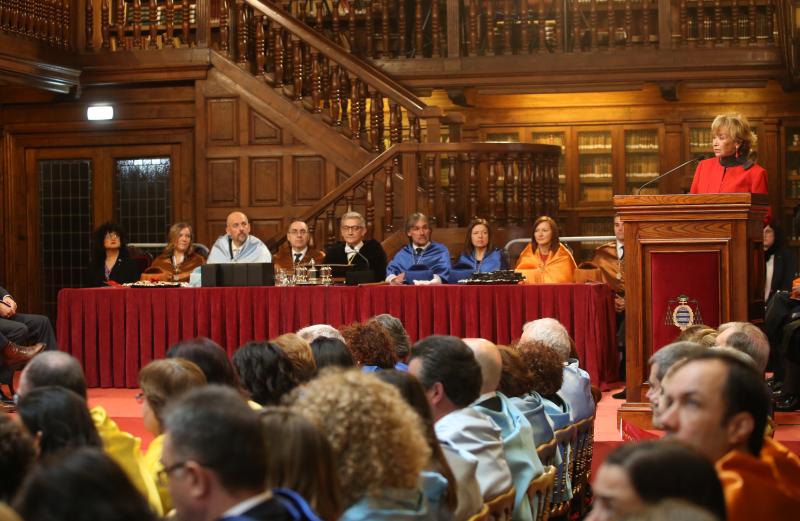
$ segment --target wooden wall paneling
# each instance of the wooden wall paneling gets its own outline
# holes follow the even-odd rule
[[[283,170],[283,162],[280,154],[273,157],[250,157],[248,170],[250,179],[250,191],[249,206],[283,206],[283,200],[281,186],[281,182]]]
[[[786,172],[780,170],[780,155],[781,157],[779,120],[772,118],[762,120],[759,125],[758,142],[757,146],[758,152],[758,163],[768,172],[768,182],[770,198],[770,205],[778,218],[785,193],[780,190],[781,184],[781,178],[786,176]]]
[[[293,204],[300,205],[310,205],[322,198],[325,194],[324,174],[325,162],[321,156],[298,156],[293,156],[292,199]]]
[[[285,230],[282,218],[250,218],[251,228],[251,234],[260,239],[265,241],[279,233]]]
[[[249,120],[250,124],[249,139],[249,144],[260,144],[281,145],[283,138],[281,129],[270,121],[253,110],[249,110]]]
[[[238,122],[239,118],[238,98],[211,98],[206,100],[206,124],[207,146],[229,146],[238,144],[240,135]]]
[[[204,242],[210,249],[219,236],[225,234],[226,224],[226,216],[222,216],[221,218],[213,219],[207,219],[205,223],[205,234],[208,239]]]
[[[689,155],[686,149],[682,125],[676,121],[669,121],[664,123],[664,137],[660,151],[660,169],[659,173],[662,174],[668,170],[689,159]],[[661,181],[662,193],[680,193],[681,179],[678,171],[675,175],[669,176]]]
[[[195,187],[194,200],[195,214],[196,240],[209,246],[213,243],[215,236],[210,234],[206,204],[208,190],[206,156],[207,140],[206,136],[207,122],[205,93],[207,89],[208,80],[199,80],[195,82],[194,91],[195,120],[194,131],[194,152],[193,156]]]
[[[232,209],[241,205],[239,196],[240,192],[239,165],[239,158],[231,157],[232,158],[206,160],[206,165],[207,177],[206,182],[207,188],[205,204],[210,207],[228,207]]]
[[[11,162],[10,153],[11,148],[9,145],[12,138],[10,134],[3,131],[0,140],[0,248],[2,252],[12,251],[10,248],[11,233],[10,226],[11,221],[7,215],[7,210],[11,200],[9,197],[8,182],[10,178],[10,166]],[[0,255],[0,284],[7,289],[10,279],[9,274],[6,270],[6,255]],[[0,112],[0,130],[2,130],[2,112]]]

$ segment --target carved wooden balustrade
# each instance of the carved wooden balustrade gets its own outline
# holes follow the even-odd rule
[[[68,49],[72,47],[71,28],[71,16],[72,0],[0,0],[0,31],[10,34],[34,40],[50,47]]]
[[[430,215],[434,224],[447,227],[465,226],[475,216],[483,217],[498,225],[529,225],[541,214],[556,215],[558,210],[558,192],[557,165],[560,149],[553,145],[482,143],[402,143],[393,146],[375,158],[299,217],[307,222],[318,244],[330,244],[338,239],[338,218],[346,211],[355,210],[363,213],[373,237],[381,241],[400,228],[405,216],[421,210]],[[285,237],[275,236],[271,242],[280,243]]]

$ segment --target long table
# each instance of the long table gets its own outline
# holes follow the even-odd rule
[[[415,286],[168,288],[121,288],[65,289],[58,294],[57,333],[60,347],[81,360],[89,387],[136,387],[139,369],[152,360],[162,358],[169,347],[182,340],[202,335],[215,340],[231,354],[237,347],[250,340],[267,339],[319,322],[337,326],[364,320],[381,313],[390,313],[402,321],[413,341],[434,334],[447,334],[462,337],[482,337],[505,345],[520,336],[522,326],[526,321],[543,317],[554,317],[566,326],[575,341],[582,366],[588,371],[594,383],[601,385],[617,380],[618,354],[615,345],[615,317],[612,292],[606,285],[584,284],[500,286]]]

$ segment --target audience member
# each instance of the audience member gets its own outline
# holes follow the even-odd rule
[[[159,517],[148,508],[148,504],[132,484],[118,465],[98,448],[84,447],[54,455],[33,469],[24,482],[13,504],[17,512],[27,521],[77,520],[81,521],[154,521]]]
[[[0,413],[0,470],[0,502],[10,502],[21,484],[28,471],[32,468],[37,456],[35,443],[32,436],[28,434],[21,424],[13,419],[10,415]]]
[[[724,521],[711,513],[707,510],[685,501],[669,499],[657,503],[633,514],[625,515],[618,518],[621,521]]]
[[[329,324],[315,324],[313,325],[307,326],[297,331],[296,334],[301,338],[310,344],[314,340],[321,337],[338,339],[344,341],[344,339],[339,331]]]
[[[663,390],[660,420],[663,427],[670,435],[687,443],[697,449],[715,464],[724,489],[729,518],[735,521],[759,518],[779,519],[800,507],[800,459],[776,441],[764,437],[769,405],[768,391],[763,378],[753,366],[726,352],[718,350],[710,350],[674,364],[662,382]]]
[[[180,521],[212,521],[227,518],[251,519],[255,521],[287,521],[295,519],[266,487],[267,449],[263,426],[259,417],[236,391],[227,387],[209,385],[188,392],[169,406],[165,412],[164,423],[165,436],[161,458],[163,469],[161,475],[166,482],[175,507],[176,518]]]
[[[324,261],[329,264],[340,265],[352,265],[354,270],[372,272],[371,282],[378,282],[383,280],[386,275],[387,257],[380,243],[374,239],[365,239],[367,231],[366,222],[363,216],[359,213],[350,211],[344,214],[341,218],[340,229],[342,240],[327,248]]]
[[[714,347],[716,344],[716,339],[718,335],[717,330],[704,324],[695,324],[688,327],[684,330],[676,337],[675,342],[679,342],[686,341],[698,343],[706,347]]]
[[[251,228],[247,217],[243,212],[234,211],[227,216],[225,234],[220,236],[213,245],[207,261],[209,264],[226,263],[269,263],[272,259],[269,250],[261,240],[250,234]]]
[[[432,335],[414,344],[408,371],[418,378],[426,392],[434,418],[436,435],[440,442],[449,444],[471,454],[478,460],[477,477],[484,501],[488,501],[510,489],[513,485],[510,471],[504,452],[500,429],[489,417],[469,406],[479,398],[482,384],[481,369],[471,349],[457,337]]]
[[[552,420],[554,430],[566,428],[572,423],[570,404],[561,397],[558,392],[562,385],[564,373],[562,367],[561,359],[557,353],[540,341],[522,341],[516,347],[524,364],[531,370],[533,387],[531,390],[541,395],[547,416]]]
[[[268,489],[282,488],[291,490],[299,494],[322,519],[328,520],[338,519],[343,509],[341,494],[335,466],[333,449],[325,436],[305,417],[289,409],[280,407],[268,407],[260,412],[267,449],[267,461],[266,484]]]
[[[123,284],[138,281],[143,270],[130,255],[127,245],[125,232],[120,225],[109,221],[100,225],[92,234],[92,254],[86,275],[86,285],[90,287],[99,287],[110,283]]]
[[[182,341],[170,348],[167,352],[167,358],[179,358],[187,360],[197,365],[205,376],[207,384],[215,384],[228,386],[239,390],[239,383],[233,366],[225,350],[217,343],[206,337],[196,337],[196,338]]]
[[[722,487],[713,465],[702,455],[689,447],[677,442],[645,441],[646,442],[624,444],[610,453],[599,469],[592,487],[594,495],[593,508],[586,521],[610,521],[627,514],[635,513],[664,499],[681,499],[705,509],[722,521],[726,520],[726,508]]]
[[[294,333],[287,333],[274,338],[271,342],[280,347],[286,355],[290,361],[293,369],[294,375],[298,383],[306,382],[314,377],[317,371],[317,367],[309,343]]]
[[[525,415],[532,427],[534,441],[537,446],[548,442],[554,438],[554,432],[552,422],[547,416],[542,398],[537,392],[533,391],[533,375],[530,369],[525,364],[516,349],[506,346],[498,346],[502,361],[502,369],[499,387],[500,392],[510,397],[512,403]]]
[[[648,381],[649,385],[646,397],[652,406],[653,414],[652,422],[655,428],[660,429],[660,398],[662,394],[662,387],[661,383],[668,370],[676,363],[681,360],[701,353],[709,349],[705,346],[694,342],[682,341],[678,341],[667,345],[656,351],[650,358],[648,362],[650,366]]]
[[[496,345],[484,339],[476,338],[469,338],[463,340],[472,350],[481,369],[482,379],[481,394],[473,405],[475,409],[491,418],[500,429],[505,455],[516,491],[515,504],[513,512],[513,520],[528,520],[537,519],[536,504],[528,502],[527,489],[531,481],[543,473],[543,466],[536,451],[533,428],[524,415],[507,397],[498,391],[502,370],[502,358]]]
[[[160,255],[154,259],[146,273],[160,273],[160,280],[173,282],[188,282],[192,271],[205,263],[206,259],[195,247],[193,243],[193,231],[191,225],[185,222],[179,222],[171,226],[167,238],[167,245]]]
[[[145,466],[157,485],[163,511],[168,513],[172,508],[172,503],[167,489],[158,478],[159,474],[163,469],[161,462],[164,439],[163,429],[164,411],[167,405],[191,389],[206,385],[206,379],[200,368],[190,361],[179,358],[172,358],[152,361],[142,368],[139,374],[139,385],[142,390],[138,398],[141,404],[143,422],[146,429],[155,436],[149,445],[144,457]]]
[[[507,270],[509,266],[508,258],[504,250],[495,247],[492,241],[492,232],[488,220],[477,218],[472,221],[467,229],[464,248],[458,261],[458,265],[468,266],[475,272],[487,273],[499,270]]]
[[[443,244],[431,241],[432,230],[429,217],[421,213],[412,213],[406,220],[405,231],[410,241],[403,248],[399,250],[387,267],[386,281],[392,284],[412,283],[417,281],[439,283],[447,281],[451,266],[449,250]]]
[[[242,385],[249,394],[251,399],[260,405],[274,405],[279,404],[283,396],[297,386],[300,381],[289,358],[277,344],[270,342],[261,342],[251,341],[239,348],[233,355],[233,362]]]
[[[48,318],[42,315],[19,313],[17,303],[8,291],[0,286],[0,383],[11,383],[14,371],[20,368],[32,358],[43,350],[58,350],[58,346],[52,326]],[[20,345],[32,342],[30,346]]]
[[[541,216],[534,223],[532,240],[520,254],[515,270],[525,276],[525,284],[552,283],[573,283],[574,272],[577,267],[570,251],[559,240],[559,228],[555,220],[547,216]]]
[[[398,358],[394,348],[393,342],[387,330],[381,325],[373,320],[362,323],[355,323],[345,327],[341,331],[356,364],[365,372],[373,372],[378,370],[398,368]]]
[[[318,250],[311,244],[311,236],[307,224],[301,220],[295,220],[290,223],[286,237],[287,241],[280,246],[273,259],[273,264],[277,267],[287,270],[291,270],[296,266],[305,266],[313,262],[316,266],[324,261],[325,253]]]
[[[792,282],[797,272],[797,260],[792,250],[784,247],[783,238],[780,228],[775,221],[765,224],[763,231],[763,243],[766,272],[764,294],[764,301],[766,304],[776,291],[791,291]]]
[[[125,472],[133,484],[148,501],[152,509],[159,515],[163,514],[160,496],[153,476],[147,468],[141,450],[141,439],[127,432],[122,431],[101,405],[96,405],[89,410],[94,425],[103,443],[104,450]],[[30,362],[21,375],[17,393],[20,399],[33,389],[49,386],[58,386],[72,391],[87,400],[87,386],[82,367],[77,359],[66,353],[58,351],[48,351],[38,356]]]
[[[406,363],[410,354],[410,347],[411,343],[407,332],[401,321],[397,318],[389,314],[381,314],[370,319],[379,323],[384,327],[393,341],[394,350],[400,363]]]
[[[578,359],[571,356],[573,349],[573,343],[565,327],[559,322],[552,318],[543,318],[526,323],[523,327],[521,342],[531,341],[540,342],[558,354],[563,365],[563,383],[557,394],[568,403],[571,411],[571,421],[576,422],[595,414],[595,403],[591,390],[591,383],[589,375],[586,371],[580,368]]]
[[[753,324],[748,322],[728,322],[720,325],[718,329],[719,333],[715,340],[717,346],[728,346],[743,352],[750,356],[755,361],[756,366],[760,373],[765,373],[769,359],[770,351],[770,346],[769,341],[765,333],[759,328]]]
[[[351,354],[347,346],[344,341],[338,338],[322,337],[318,337],[312,341],[310,345],[318,370],[331,366],[346,368],[350,368],[355,367],[355,363]]]
[[[375,376],[354,370],[334,370],[330,369],[306,384],[292,395],[292,407],[315,423],[328,440],[333,448],[346,510],[340,519],[345,521],[373,519],[436,519],[437,512],[431,509],[418,485],[419,476],[430,460],[430,450],[426,442],[421,420],[393,386],[380,381]]]

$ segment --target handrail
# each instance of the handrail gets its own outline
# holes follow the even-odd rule
[[[428,106],[408,89],[378,69],[350,53],[339,45],[333,42],[317,30],[306,25],[278,6],[273,4],[266,4],[257,0],[244,0],[244,2],[276,22],[303,41],[363,80],[369,78],[369,84],[410,112],[421,118],[441,118],[444,114],[443,110],[439,107]]]

